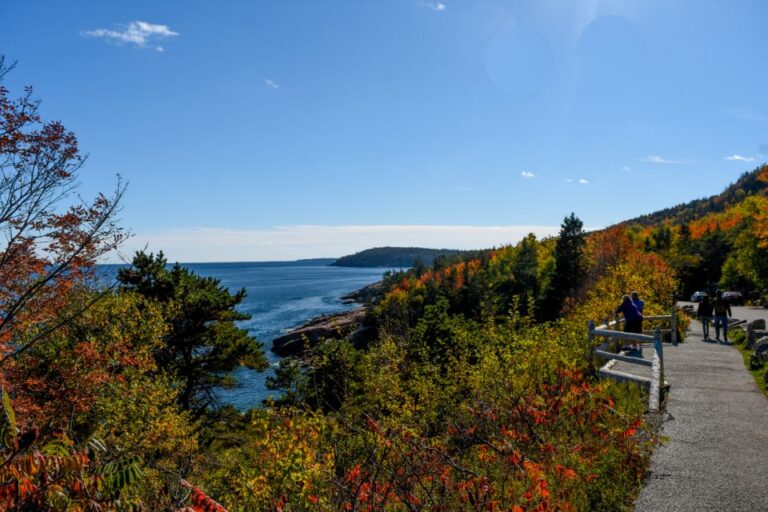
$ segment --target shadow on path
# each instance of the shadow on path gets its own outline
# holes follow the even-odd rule
[[[716,338],[699,338],[700,341],[708,343],[724,345],[728,346],[732,346],[733,344],[732,342],[723,340]],[[691,339],[690,337],[686,339]]]

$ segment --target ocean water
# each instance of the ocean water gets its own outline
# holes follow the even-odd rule
[[[248,295],[238,308],[241,312],[251,315],[251,319],[239,324],[262,343],[272,368],[263,372],[241,368],[233,372],[240,385],[234,389],[220,391],[219,396],[224,403],[230,403],[243,410],[259,406],[264,399],[276,393],[267,389],[265,383],[267,376],[272,374],[281,358],[270,351],[272,339],[316,316],[349,310],[358,306],[341,304],[340,297],[381,279],[386,269],[380,268],[356,268],[327,266],[324,262],[310,261],[292,262],[206,263],[184,264],[187,268],[202,276],[219,278],[222,285],[234,292],[244,287]]]

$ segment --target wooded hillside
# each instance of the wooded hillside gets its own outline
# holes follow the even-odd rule
[[[453,258],[467,253],[467,251],[444,249],[434,249],[414,247],[378,247],[361,251],[357,253],[340,258],[331,264],[332,266],[360,267],[407,268],[419,265],[432,265],[437,258]]]

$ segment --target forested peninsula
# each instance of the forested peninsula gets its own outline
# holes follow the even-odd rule
[[[448,259],[471,253],[466,251],[447,249],[435,249],[415,247],[378,247],[361,251],[351,255],[344,256],[331,263],[332,266],[353,267],[409,268],[420,265],[432,265],[437,258]]]
[[[127,235],[117,216],[126,199],[124,182],[118,180],[112,193],[88,199],[74,195],[85,159],[74,133],[59,122],[45,120],[31,89],[12,92],[0,85],[0,227],[3,232],[0,255],[0,510],[203,511],[567,511],[630,511],[647,474],[648,462],[657,441],[657,419],[647,413],[647,393],[637,386],[600,379],[588,355],[595,344],[587,337],[586,322],[611,315],[623,293],[639,290],[648,316],[667,314],[674,294],[703,285],[737,288],[755,300],[764,299],[768,285],[768,166],[757,167],[738,182],[748,184],[719,200],[695,204],[682,216],[676,209],[588,234],[576,214],[566,212],[558,235],[541,239],[531,234],[514,244],[472,253],[414,253],[407,270],[389,272],[380,285],[366,292],[368,333],[363,344],[332,335],[318,340],[299,358],[284,358],[269,383],[278,398],[244,413],[217,400],[216,390],[239,385],[232,372],[240,367],[267,368],[264,347],[241,326],[250,317],[238,309],[247,291],[231,290],[178,264],[169,266],[163,254],[136,253],[113,287],[105,287],[96,274],[97,259],[119,247]],[[416,265],[414,256],[436,255],[436,259]],[[13,69],[0,58],[0,79]]]

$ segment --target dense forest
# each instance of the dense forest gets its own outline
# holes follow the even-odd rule
[[[226,290],[216,279],[203,278],[157,254],[137,253],[114,287],[101,286],[95,272],[96,259],[117,247],[126,236],[116,217],[126,189],[118,179],[114,192],[85,202],[73,194],[84,160],[75,135],[58,122],[45,122],[30,88],[15,95],[0,85],[0,313],[0,510],[305,511],[416,511],[420,510],[603,511],[631,510],[656,438],[647,420],[644,393],[634,386],[598,380],[588,358],[587,320],[607,317],[623,293],[638,289],[650,315],[668,313],[673,294],[701,285],[737,286],[758,296],[768,288],[768,166],[742,178],[751,185],[716,208],[698,210],[684,219],[673,210],[651,222],[631,222],[588,234],[576,214],[565,216],[558,236],[540,240],[531,234],[516,244],[477,253],[447,255],[404,272],[389,273],[367,309],[376,336],[364,348],[329,338],[298,359],[284,359],[270,385],[282,391],[279,400],[243,414],[216,401],[215,389],[237,385],[230,372],[241,365],[259,369],[266,367],[262,346],[238,325],[248,317],[237,310],[246,292]],[[0,60],[0,77],[13,69]]]
[[[765,182],[761,181],[757,172],[745,172],[732,184],[719,194],[705,198],[693,200],[687,203],[664,209],[623,222],[622,224],[639,224],[644,227],[665,223],[670,223],[678,226],[683,225],[710,214],[719,213],[741,202],[748,196],[757,194],[765,196],[766,192]]]
[[[334,266],[355,267],[408,268],[421,265],[432,265],[436,259],[448,259],[456,257],[468,251],[464,251],[445,249],[435,249],[412,247],[378,247],[358,252],[354,254],[341,257],[331,264]]]
[[[647,252],[654,252],[664,257],[673,267],[680,282],[679,293],[686,298],[695,290],[732,289],[742,291],[751,299],[764,301],[768,293],[768,254],[765,243],[768,227],[766,208],[768,200],[768,167],[764,165],[744,174],[720,194],[654,213],[622,223],[608,231],[623,230]]]

